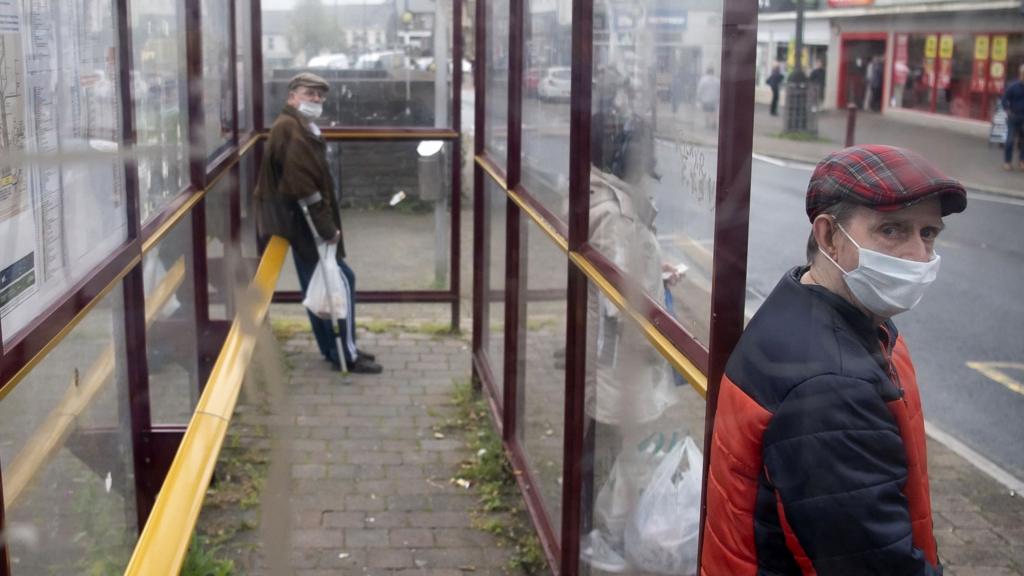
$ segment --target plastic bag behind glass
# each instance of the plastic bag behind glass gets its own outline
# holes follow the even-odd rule
[[[308,288],[303,304],[312,314],[325,319],[343,319],[347,317],[348,305],[348,296],[341,269],[336,260],[337,244],[326,244],[320,247],[321,253],[321,258],[310,280]]]
[[[695,574],[697,565],[702,469],[702,454],[690,436],[685,441],[676,446],[660,463],[652,476],[649,484],[640,497],[635,511],[625,530],[625,555],[630,564],[646,571],[664,574],[683,575]]]

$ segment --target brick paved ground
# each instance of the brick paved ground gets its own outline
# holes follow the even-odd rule
[[[437,429],[452,412],[453,380],[468,378],[470,358],[467,339],[390,330],[376,334],[360,331],[360,346],[375,352],[386,371],[380,376],[350,376],[346,384],[319,359],[313,340],[304,329],[280,338],[287,369],[279,394],[288,395],[282,419],[256,408],[267,392],[243,397],[233,429],[245,444],[271,450],[271,468],[264,489],[261,529],[252,537],[255,552],[241,559],[241,574],[277,574],[287,571],[302,575],[351,574],[422,574],[436,576],[506,573],[511,552],[492,536],[474,527],[475,493],[450,483],[468,454],[460,438],[434,436]],[[941,444],[928,442],[936,533],[947,576],[1024,575],[1024,499],[1013,495]],[[527,335],[528,371],[533,385],[526,394],[533,416],[526,420],[523,442],[546,499],[559,492],[561,433],[559,381],[562,374],[553,343],[565,326],[533,316]],[[674,414],[699,436],[701,416],[696,395],[688,392]]]

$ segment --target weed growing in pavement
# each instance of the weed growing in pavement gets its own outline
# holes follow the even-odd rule
[[[218,558],[219,546],[211,545],[207,538],[194,534],[180,572],[180,576],[231,576],[235,569],[233,560]]]
[[[397,320],[385,319],[372,319],[370,320],[357,320],[357,327],[374,334],[379,334],[391,332],[399,332],[423,334],[438,337],[442,337],[461,334],[458,329],[452,330],[450,325],[446,323],[430,322],[406,322]]]
[[[516,487],[515,472],[505,455],[501,441],[492,426],[487,403],[467,380],[456,380],[452,399],[457,409],[456,414],[445,422],[443,430],[450,432],[461,432],[472,454],[469,460],[463,462],[459,474],[460,480],[469,481],[479,493],[479,506],[474,512],[474,525],[479,529],[494,535],[514,550],[509,562],[509,568],[529,574],[541,573],[547,565],[538,538],[529,521],[520,495]]]

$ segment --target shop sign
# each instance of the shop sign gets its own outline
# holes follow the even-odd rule
[[[874,0],[828,0],[828,6],[831,8],[837,8],[861,6],[868,6],[874,4]]]
[[[924,85],[930,88],[934,86],[935,64],[935,58],[928,57],[924,59],[923,66],[923,74],[922,81]]]
[[[648,24],[660,29],[666,30],[685,30],[687,22],[687,11],[675,9],[662,9],[655,10],[647,16],[647,20]]]
[[[974,56],[975,60],[988,60],[989,56],[989,51],[990,45],[989,40],[989,36],[985,35],[980,35],[975,37],[975,45]]]
[[[1001,94],[1005,86],[1005,79],[1006,67],[1004,62],[992,60],[989,70],[990,75],[989,90],[990,93]]]
[[[952,35],[945,34],[940,37],[939,50],[939,57],[943,59],[949,59],[953,57],[954,44],[954,40]]]
[[[926,58],[934,59],[937,55],[938,35],[930,35],[926,37],[925,48],[924,53]]]
[[[949,87],[951,81],[952,63],[951,59],[944,58],[939,61],[940,65],[938,79],[938,88],[945,89]]]
[[[1007,41],[1008,37],[1005,35],[992,36],[991,54],[992,60],[996,61],[1005,62],[1007,57]]]
[[[986,84],[986,73],[988,66],[987,60],[975,60],[973,64],[972,74],[970,88],[972,92],[984,92]]]
[[[906,63],[908,56],[908,34],[897,34],[896,41],[894,59],[894,84],[900,86],[905,85],[909,69]]]

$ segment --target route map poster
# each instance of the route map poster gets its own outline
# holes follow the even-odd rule
[[[124,165],[119,155],[120,127],[116,29],[111,0],[0,0],[0,235],[0,325],[6,343],[112,253],[127,237],[123,182]]]

